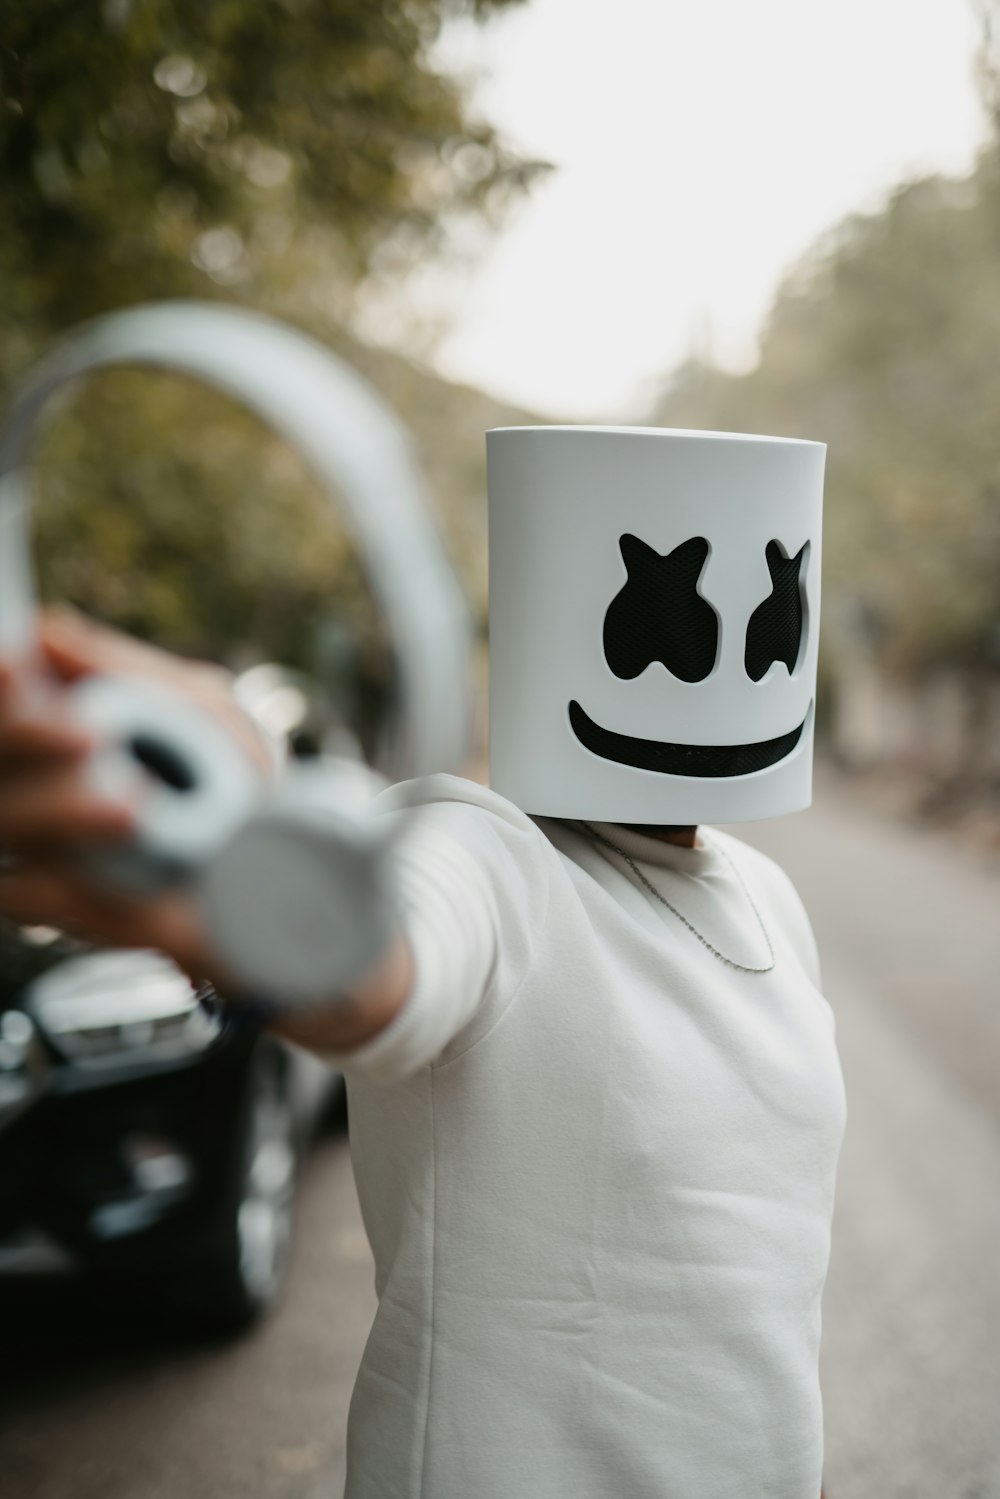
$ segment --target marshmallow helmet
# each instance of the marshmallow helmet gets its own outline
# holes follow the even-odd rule
[[[825,445],[811,441],[666,429],[558,426],[498,429],[488,434],[490,526],[490,759],[492,787],[531,815],[642,823],[687,824],[752,820],[803,809],[811,798],[820,589],[821,515]]]

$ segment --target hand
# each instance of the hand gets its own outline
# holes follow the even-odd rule
[[[29,678],[11,662],[0,661],[0,845],[13,855],[13,868],[0,868],[0,912],[20,922],[53,926],[102,945],[158,948],[196,979],[210,979],[221,993],[235,996],[240,991],[214,953],[195,901],[183,888],[153,895],[111,893],[89,882],[75,861],[82,845],[128,839],[133,827],[128,807],[96,797],[85,774],[85,760],[93,742],[71,719],[62,687],[95,672],[138,676],[174,690],[223,721],[266,780],[275,774],[272,749],[233,698],[229,673],[208,664],[186,662],[63,610],[49,610],[40,619],[38,650],[48,681]],[[404,1002],[412,985],[413,966],[408,945],[399,937],[376,966],[346,994],[271,1024],[300,1044],[321,1051],[351,1049],[387,1026]]]
[[[21,922],[55,926],[104,945],[160,948],[195,976],[219,976],[195,903],[183,889],[150,895],[113,894],[89,882],[75,861],[82,845],[128,839],[133,829],[129,808],[97,797],[88,785],[84,763],[93,741],[73,723],[61,688],[93,673],[133,675],[172,689],[222,721],[266,779],[274,773],[273,754],[257,728],[234,700],[229,674],[219,667],[179,659],[65,610],[47,610],[41,616],[37,649],[48,678],[29,677],[12,662],[0,660],[0,844],[12,854],[12,865],[0,874],[0,911]]]

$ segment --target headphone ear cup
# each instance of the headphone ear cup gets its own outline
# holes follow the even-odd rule
[[[71,690],[71,708],[75,718],[95,735],[98,744],[88,759],[87,773],[96,792],[129,804],[137,821],[136,836],[127,843],[86,851],[87,867],[102,881],[133,890],[152,890],[187,879],[216,853],[264,796],[267,787],[256,767],[220,723],[176,693],[129,678],[91,676]]]
[[[393,934],[394,907],[387,854],[393,840],[364,808],[372,789],[365,767],[328,763],[291,768],[274,792],[202,870],[196,892],[209,937],[221,961],[247,993],[291,1006],[332,999],[364,974],[384,954]]]

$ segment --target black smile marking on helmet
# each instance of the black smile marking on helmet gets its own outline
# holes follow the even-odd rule
[[[733,746],[694,745],[658,741],[625,735],[604,728],[591,719],[578,702],[572,700],[569,705],[569,720],[575,736],[584,747],[597,756],[624,765],[670,775],[706,778],[723,778],[743,776],[773,766],[791,753],[800,740],[806,721],[787,733],[762,742]]]

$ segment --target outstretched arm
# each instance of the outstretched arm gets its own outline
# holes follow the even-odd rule
[[[228,673],[214,666],[181,660],[65,611],[46,611],[41,620],[39,645],[53,682],[42,689],[9,662],[0,661],[0,844],[9,854],[0,876],[0,910],[17,921],[55,926],[104,945],[159,948],[194,977],[210,979],[221,994],[238,994],[212,948],[195,903],[182,889],[151,895],[116,894],[96,887],[80,875],[74,860],[82,845],[126,839],[133,829],[129,808],[97,796],[89,787],[84,768],[91,741],[72,721],[59,688],[95,672],[136,674],[182,693],[225,724],[264,779],[273,774],[273,759],[257,728],[234,700]],[[324,1052],[349,1051],[372,1039],[393,1020],[410,993],[413,969],[409,948],[400,936],[373,969],[348,993],[276,1021],[272,1027],[302,1045]]]

